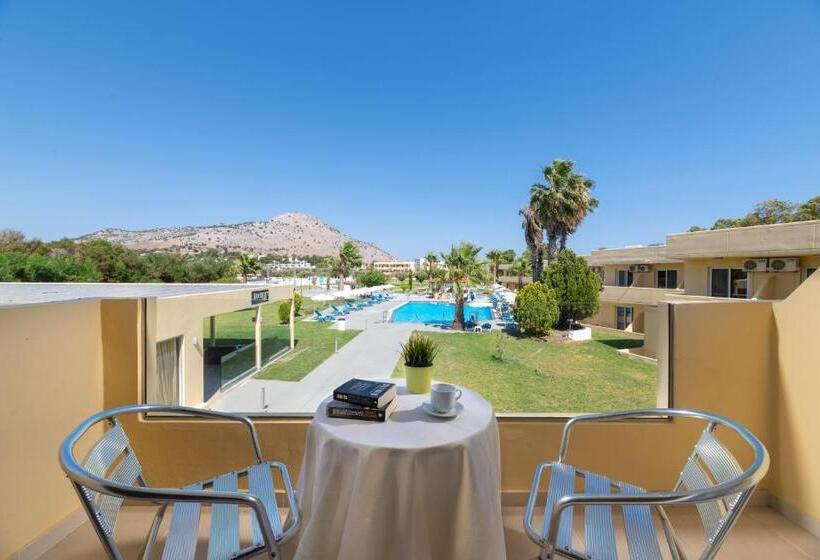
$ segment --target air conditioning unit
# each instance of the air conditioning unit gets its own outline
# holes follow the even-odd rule
[[[799,259],[794,257],[787,258],[774,258],[769,260],[769,267],[770,271],[779,272],[795,272],[799,270]]]
[[[748,272],[764,272],[768,270],[769,263],[768,259],[748,259],[744,261],[743,265],[743,269]]]
[[[638,264],[634,265],[630,265],[629,270],[634,273],[646,273],[651,271],[652,267],[648,264]]]

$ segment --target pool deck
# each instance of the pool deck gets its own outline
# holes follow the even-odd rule
[[[312,414],[318,406],[336,387],[352,377],[367,379],[384,379],[390,377],[399,358],[400,344],[406,342],[413,330],[443,331],[439,328],[415,323],[389,323],[384,320],[390,310],[408,301],[432,301],[421,296],[396,295],[395,299],[351,313],[346,320],[347,328],[361,330],[359,334],[298,382],[272,380],[248,379],[222,394],[215,396],[208,404],[213,410],[238,411],[259,414],[284,414],[301,415]]]

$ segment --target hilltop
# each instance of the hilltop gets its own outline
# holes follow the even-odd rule
[[[358,240],[327,224],[319,218],[302,213],[284,213],[270,220],[206,226],[191,226],[160,228],[136,231],[112,228],[97,231],[80,237],[80,241],[102,238],[141,251],[167,250],[191,254],[213,249],[221,251],[240,252],[255,254],[303,255],[327,256],[336,255],[343,242],[353,241],[359,248],[365,262],[395,259],[391,254],[372,243]]]

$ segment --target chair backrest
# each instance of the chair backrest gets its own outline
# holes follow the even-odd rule
[[[685,463],[674,490],[686,490],[690,492],[710,489],[723,485],[727,487],[737,487],[737,491],[721,492],[715,500],[698,503],[697,508],[705,533],[708,544],[702,557],[711,558],[745,506],[759,481],[765,474],[768,468],[768,457],[761,443],[744,429],[735,424],[718,417],[710,419]],[[736,432],[755,449],[755,463],[744,471],[734,456],[714,433],[719,426]],[[740,484],[750,480],[751,484]]]
[[[89,518],[93,522],[95,530],[112,558],[121,558],[113,538],[116,521],[123,502],[123,498],[105,489],[105,482],[146,487],[141,464],[131,446],[121,423],[115,416],[98,416],[89,419],[67,438],[61,449],[60,459],[64,471],[77,492]],[[93,445],[83,461],[79,463],[74,456],[74,445],[93,425],[105,423],[108,429]]]

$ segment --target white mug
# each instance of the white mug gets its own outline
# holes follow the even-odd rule
[[[462,391],[453,385],[445,383],[436,383],[431,388],[431,403],[432,407],[436,412],[443,413],[448,413],[456,406],[456,402],[462,397]]]

